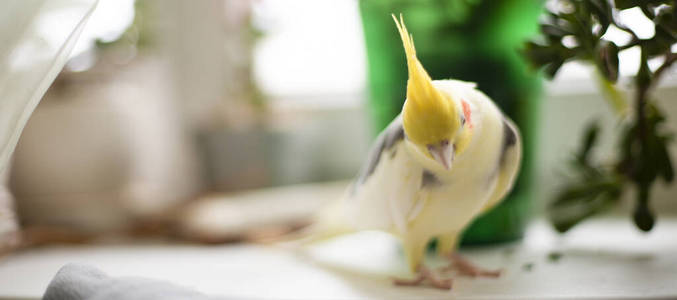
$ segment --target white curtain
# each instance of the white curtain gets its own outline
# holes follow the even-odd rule
[[[0,5],[0,171],[4,170],[28,119],[49,86],[65,64],[70,53],[87,20],[95,8],[98,0],[1,0]]]

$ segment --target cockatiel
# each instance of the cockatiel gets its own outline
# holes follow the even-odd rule
[[[344,197],[321,215],[315,228],[323,232],[324,238],[360,230],[383,230],[401,238],[411,271],[418,272],[417,280],[395,280],[399,284],[419,284],[428,278],[435,287],[450,288],[451,280],[443,280],[422,265],[427,243],[437,237],[439,254],[460,259],[454,255],[458,239],[465,228],[474,218],[499,203],[512,187],[520,166],[521,154],[521,137],[516,127],[487,96],[475,88],[475,84],[454,80],[432,80],[417,58],[412,36],[408,33],[401,15],[399,21],[393,16],[404,46],[408,68],[407,97],[401,113],[378,137],[362,170]],[[472,275],[497,275],[496,273],[479,271],[467,262],[457,262],[457,267]]]

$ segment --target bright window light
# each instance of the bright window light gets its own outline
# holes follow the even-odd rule
[[[254,54],[254,75],[259,86],[267,95],[274,96],[313,95],[361,93],[365,87],[365,59],[363,38],[357,1],[315,0],[263,0],[254,3],[253,21],[256,27],[264,32],[264,36],[257,42]],[[352,101],[347,97],[318,97],[317,101]]]

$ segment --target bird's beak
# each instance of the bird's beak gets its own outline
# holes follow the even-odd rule
[[[432,146],[429,149],[430,153],[435,160],[443,166],[445,170],[449,170],[453,161],[454,155],[453,146],[448,143],[443,143],[443,144]]]

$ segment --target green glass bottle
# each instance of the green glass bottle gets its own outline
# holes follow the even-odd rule
[[[532,177],[538,112],[538,96],[540,92],[540,77],[529,71],[518,50],[526,38],[538,31],[537,22],[543,3],[537,0],[359,0],[367,50],[369,91],[369,110],[376,132],[380,132],[401,110],[405,98],[407,74],[402,45],[390,14],[403,14],[407,27],[413,35],[418,57],[433,79],[451,78],[476,82],[479,88],[497,103],[502,110],[516,122],[523,136],[524,155],[521,172],[513,191],[499,206],[479,218],[467,229],[463,240],[464,244],[488,243],[515,240],[522,236],[529,218],[530,203],[533,193]]]

